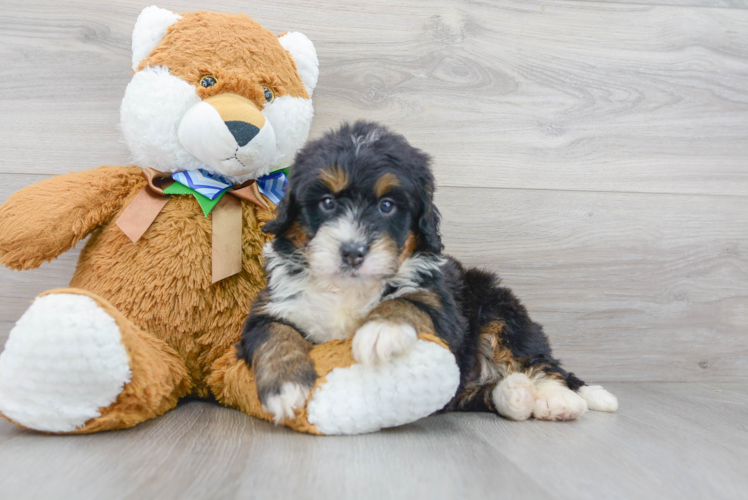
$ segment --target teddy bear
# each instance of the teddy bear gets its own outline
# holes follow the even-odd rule
[[[206,397],[264,420],[273,420],[259,403],[251,368],[237,357],[236,344],[253,300],[264,285],[261,250],[270,237],[261,231],[287,187],[286,171],[308,135],[313,114],[311,97],[318,80],[318,61],[313,43],[301,33],[291,32],[277,36],[243,14],[196,12],[179,14],[153,6],[141,11],[132,34],[132,77],[121,104],[121,128],[134,160],[134,166],[108,166],[53,177],[17,191],[0,208],[0,262],[16,271],[34,268],[66,251],[88,236],[69,288],[49,290],[35,299],[13,328],[0,359],[0,415],[19,426],[48,433],[77,434],[127,428],[170,411],[184,396]],[[460,382],[455,358],[440,339],[423,334],[411,351],[383,365],[363,366],[352,360],[350,339],[314,346],[310,352],[319,377],[304,406],[281,424],[313,434],[355,434],[408,423],[441,409],[453,396]]]

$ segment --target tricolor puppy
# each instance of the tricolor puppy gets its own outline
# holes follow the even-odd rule
[[[526,310],[509,289],[499,286],[498,276],[480,270],[463,268],[455,259],[443,255],[439,227],[439,213],[433,203],[434,183],[428,155],[410,146],[404,138],[374,123],[356,122],[306,145],[297,155],[290,179],[290,190],[277,208],[277,217],[263,228],[277,237],[265,247],[267,286],[259,295],[245,324],[239,353],[254,370],[260,401],[278,422],[293,415],[295,410],[303,406],[317,375],[308,354],[310,344],[353,336],[353,356],[360,364],[384,363],[413,347],[419,331],[442,337],[455,355],[461,371],[461,388],[444,410],[493,411],[512,419],[571,420],[588,410],[616,411],[617,399],[599,386],[589,386],[559,366],[540,325],[531,321]]]

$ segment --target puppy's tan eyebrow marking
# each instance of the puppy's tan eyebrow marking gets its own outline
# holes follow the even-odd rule
[[[343,169],[336,165],[333,165],[325,169],[319,171],[318,177],[332,192],[337,193],[341,191],[347,186],[349,181],[347,173]]]
[[[401,185],[400,181],[398,177],[391,173],[386,173],[379,178],[376,182],[374,186],[374,192],[378,198],[382,196],[391,190]]]

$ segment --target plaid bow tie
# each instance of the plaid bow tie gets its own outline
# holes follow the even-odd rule
[[[227,177],[201,169],[197,170],[177,172],[171,176],[176,183],[163,191],[167,194],[193,194],[201,206],[206,216],[210,213],[227,191],[232,188],[233,184]],[[282,169],[256,179],[258,190],[274,203],[278,204],[283,197],[289,182],[286,173],[286,169]]]
[[[258,187],[261,193],[270,199],[273,203],[277,205],[283,197],[289,183],[285,170],[278,170],[257,179]]]
[[[186,171],[178,172],[172,175],[172,179],[179,183],[196,191],[207,198],[212,201],[219,197],[234,185],[230,180],[223,176],[200,169],[193,171]]]

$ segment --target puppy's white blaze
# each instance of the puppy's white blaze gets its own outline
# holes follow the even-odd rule
[[[514,373],[501,380],[492,393],[492,398],[498,413],[503,416],[510,419],[520,421],[528,419],[531,416],[535,399],[535,391],[533,383],[525,374],[519,373]]]
[[[367,240],[366,235],[357,218],[357,214],[349,210],[346,214],[322,225],[308,245],[307,255],[311,271],[318,276],[332,276],[340,273],[342,261],[340,250],[341,244],[352,242],[363,242]]]
[[[294,418],[296,410],[304,406],[309,395],[309,390],[296,383],[286,382],[281,387],[280,394],[269,397],[266,404],[262,406],[263,410],[273,415],[273,420],[276,425],[286,419]]]
[[[355,151],[355,155],[359,154],[362,147],[364,147],[378,141],[381,136],[382,131],[378,129],[374,129],[365,136],[355,135],[351,135],[351,139],[356,148]]]
[[[606,390],[600,385],[590,386],[585,385],[578,389],[578,393],[587,403],[590,410],[606,412],[616,412],[618,409],[618,400],[614,395]]]
[[[411,325],[401,324],[384,321],[369,321],[357,330],[354,336],[352,344],[352,352],[354,359],[363,364],[370,365],[387,362],[392,358],[409,350],[416,343],[417,333]]]
[[[534,381],[536,398],[533,407],[533,415],[536,419],[556,421],[573,420],[584,414],[588,409],[586,401],[579,395],[570,389],[560,381],[552,379],[541,378]]]

